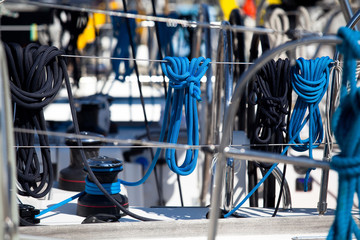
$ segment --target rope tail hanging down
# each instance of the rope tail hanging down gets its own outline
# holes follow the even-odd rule
[[[351,215],[355,191],[360,197],[360,151],[359,147],[360,139],[360,109],[359,105],[360,99],[360,89],[356,87],[356,79],[355,75],[356,65],[356,60],[360,58],[360,48],[359,44],[360,38],[360,33],[347,28],[343,27],[338,30],[338,36],[343,39],[342,44],[338,45],[338,49],[344,56],[343,76],[342,85],[340,91],[340,104],[333,116],[333,128],[334,134],[341,151],[339,155],[333,157],[331,163],[331,167],[338,172],[339,176],[338,194],[335,220],[331,228],[327,239],[344,239],[348,240],[352,238],[354,232],[357,239],[360,239],[360,231]]]
[[[187,58],[181,57],[165,57],[166,63],[162,63],[161,66],[164,73],[169,79],[168,93],[165,108],[163,121],[159,142],[164,142],[165,133],[167,130],[167,143],[177,143],[180,130],[183,106],[185,105],[185,109],[187,132],[187,145],[199,146],[198,119],[196,101],[201,101],[200,79],[203,77],[209,67],[210,59],[206,59],[202,57],[192,59],[190,62]],[[197,163],[198,149],[187,149],[186,156],[181,166],[177,165],[175,157],[175,149],[167,149],[165,154],[167,163],[171,170],[180,175],[190,175],[195,168]],[[122,184],[130,186],[136,186],[145,182],[154,168],[161,152],[159,147],[156,152],[153,160],[149,168],[143,178],[136,182],[128,182],[120,180]],[[169,111],[170,113],[170,119],[169,128],[167,127]]]

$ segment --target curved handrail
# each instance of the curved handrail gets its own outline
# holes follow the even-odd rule
[[[216,79],[215,83],[212,110],[214,114],[212,119],[213,125],[213,132],[215,133],[213,137],[213,142],[219,143],[222,136],[222,130],[225,128],[224,123],[224,117],[229,108],[231,102],[231,98],[233,90],[233,64],[226,64],[224,65],[217,65],[216,72]],[[217,60],[218,61],[233,62],[233,57],[232,32],[229,30],[222,30],[219,34]],[[232,208],[233,186],[233,171],[234,171],[232,159],[228,159],[226,166],[225,172],[226,176],[225,187],[225,196],[224,206],[226,210],[230,210]],[[230,23],[226,21],[222,21],[222,25],[230,25]],[[224,102],[220,101],[223,97]],[[223,109],[223,112],[220,110]]]
[[[219,130],[221,122],[222,122],[222,129],[224,129],[224,121],[219,121],[223,115],[218,111],[221,109],[221,105],[220,101],[221,97],[221,87],[224,86],[224,102],[225,106],[223,116],[225,116],[231,104],[231,101],[233,89],[233,64],[225,64],[223,65],[217,65],[216,73],[215,90],[217,90],[213,97],[213,101],[215,109],[215,120],[214,118],[215,124],[214,128],[215,133]],[[221,30],[219,35],[217,61],[233,62],[232,39],[232,32],[229,30]],[[222,133],[218,132],[213,142],[218,143],[222,137]],[[222,25],[230,25],[230,23],[226,21],[222,21]]]
[[[14,144],[12,112],[11,96],[9,84],[10,84],[5,51],[3,44],[1,42],[0,47],[0,55],[2,60],[0,64],[0,106],[0,113],[1,122],[0,129],[2,134],[0,138],[1,148],[0,146],[1,154],[1,166],[0,170],[1,176],[0,183],[0,187],[2,194],[2,198],[0,201],[0,221],[3,227],[0,231],[0,238],[5,239],[18,239],[18,231],[19,221],[18,212],[16,179],[16,161],[14,148]]]
[[[357,11],[349,21],[346,26],[346,27],[351,28],[353,29],[357,23],[358,22],[360,21],[360,10],[358,11]],[[334,111],[334,100],[333,96],[334,92],[333,93],[334,89],[335,79],[335,74],[333,74],[331,89],[331,91],[330,106],[333,107],[329,109],[329,113],[330,119],[331,119],[333,111]],[[335,61],[339,60],[340,55],[338,51],[336,49],[333,60]],[[330,123],[331,125],[331,120]]]
[[[206,73],[206,87],[205,94],[204,109],[205,109],[203,114],[204,118],[202,119],[203,123],[200,129],[200,138],[201,144],[211,144],[212,138],[212,132],[206,130],[210,127],[212,130],[211,123],[211,115],[213,94],[212,73],[212,66],[210,66]],[[205,159],[204,163],[203,176],[202,187],[200,195],[200,203],[203,207],[205,205],[206,193],[207,195],[210,184],[211,178],[210,174],[208,170],[210,168],[211,164],[212,155],[206,152],[205,153]],[[211,29],[207,28],[202,28],[203,32],[202,38],[204,38],[206,54],[206,58],[212,59],[211,33]],[[209,6],[206,4],[201,4],[200,12],[199,17],[203,22],[208,23],[210,22]],[[200,51],[200,47],[196,51]]]
[[[223,134],[219,145],[218,164],[219,169],[224,169],[224,149],[229,145],[231,137],[230,131],[231,131],[235,115],[241,98],[247,83],[257,72],[266,63],[275,57],[281,52],[293,49],[300,46],[316,43],[327,44],[338,44],[342,42],[340,38],[334,35],[330,35],[326,36],[312,36],[288,42],[266,52],[259,58],[249,68],[241,77],[237,83],[228,110],[225,115],[224,128]],[[212,197],[212,201],[211,203],[212,209],[219,209],[220,191],[222,187],[222,181],[223,175],[222,171],[216,171],[215,176],[215,185]],[[210,211],[210,219],[211,217],[208,239],[215,239],[217,225],[217,211]]]
[[[327,194],[328,184],[329,170],[324,169],[322,173],[320,191],[319,201],[317,206],[319,214],[324,214],[327,210]],[[327,127],[325,128],[330,130],[329,125],[331,126],[333,112],[335,111],[337,95],[339,90],[336,86],[336,74],[333,73],[331,86],[330,93],[330,102],[328,107],[327,105],[327,111],[330,117],[326,121]],[[329,161],[331,156],[331,151],[330,147],[333,143],[332,139],[327,137],[325,140],[325,146],[323,156],[324,161]],[[360,9],[352,17],[347,24],[346,27],[350,28],[354,28],[357,23],[360,19]],[[335,51],[334,57],[333,59],[335,62],[338,61],[340,56],[338,51]],[[326,132],[327,135],[332,135],[332,132]]]

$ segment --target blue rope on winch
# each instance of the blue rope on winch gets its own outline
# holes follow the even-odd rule
[[[359,147],[360,139],[360,109],[359,105],[360,95],[360,89],[355,86],[357,81],[355,76],[356,66],[356,60],[360,58],[360,48],[359,44],[360,38],[360,33],[344,27],[339,29],[338,34],[343,40],[341,44],[337,46],[338,50],[344,55],[343,76],[342,85],[340,91],[340,104],[333,116],[333,130],[338,144],[341,150],[340,154],[332,158],[331,167],[338,172],[339,176],[338,193],[336,213],[334,222],[329,232],[327,239],[342,239],[351,240],[354,232],[357,239],[360,239],[360,231],[351,214],[355,192],[360,196],[360,151]]]
[[[187,145],[199,146],[198,119],[196,101],[201,101],[200,79],[203,77],[207,70],[211,60],[201,57],[192,59],[190,62],[187,58],[181,57],[165,57],[166,63],[161,64],[163,72],[169,79],[168,93],[164,112],[164,116],[160,135],[159,142],[163,142],[164,140],[166,130],[168,131],[167,136],[167,143],[177,143],[180,130],[180,126],[182,117],[182,109],[185,104],[185,109],[187,132]],[[175,149],[167,149],[165,154],[167,164],[171,170],[180,175],[189,175],[195,168],[197,163],[198,149],[187,149],[185,159],[181,166],[178,166],[175,157]],[[150,175],[156,164],[161,152],[159,147],[156,152],[153,160],[149,168],[142,179],[136,182],[127,182],[123,180],[120,180],[121,184],[129,186],[136,186],[145,182]],[[169,111],[171,113],[169,127],[167,127]]]
[[[88,177],[86,177],[85,182],[85,192],[92,195],[104,195],[104,193],[100,190],[96,184],[90,181],[89,181]],[[112,195],[117,194],[121,192],[120,180],[119,179],[115,182],[111,183],[103,183],[101,184],[105,189],[108,193]]]
[[[291,75],[291,80],[294,91],[296,92],[298,96],[291,118],[288,131],[289,138],[293,140],[296,145],[290,146],[295,150],[301,152],[309,150],[309,157],[313,160],[313,155],[312,150],[322,143],[324,132],[320,111],[318,106],[327,90],[330,71],[330,66],[333,60],[328,57],[323,57],[312,60],[306,60],[302,58],[298,59],[294,68],[292,68]],[[301,139],[301,131],[308,122],[309,132],[309,137],[305,139]],[[306,192],[308,188],[308,181],[311,171],[315,168],[309,168],[306,173],[304,185],[304,191]]]
[[[85,181],[85,191],[83,191],[77,194],[58,203],[53,205],[48,208],[43,210],[37,215],[34,217],[39,217],[64,205],[75,199],[79,198],[81,196],[86,193],[93,195],[104,195],[104,193],[99,189],[97,185],[89,180],[88,176],[86,176]],[[120,193],[121,191],[120,179],[119,178],[116,182],[110,183],[105,183],[101,184],[105,189],[108,193],[112,195]],[[95,172],[100,172],[104,173],[109,172],[120,171],[124,170],[122,165],[118,167],[108,168],[102,168],[92,169],[94,173]]]

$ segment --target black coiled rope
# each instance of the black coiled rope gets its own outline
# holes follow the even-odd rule
[[[57,57],[65,53],[55,47],[41,46],[34,44],[30,44],[24,48],[17,44],[5,44],[8,66],[9,70],[10,84],[14,113],[14,128],[26,129],[38,131],[46,131],[46,123],[44,117],[43,108],[53,100],[61,87],[64,74],[66,71],[65,59]],[[45,196],[50,190],[52,186],[54,178],[50,154],[48,135],[39,134],[37,138],[41,147],[41,162],[34,146],[36,139],[35,133],[15,132],[15,138],[18,181],[20,185],[19,194],[39,198]],[[64,62],[64,64],[59,64],[59,62]]]
[[[15,128],[24,128],[30,130],[46,130],[46,126],[42,108],[48,104],[53,100],[60,89],[63,79],[66,86],[74,126],[75,134],[79,136],[80,132],[68,73],[65,58],[61,57],[64,53],[56,48],[47,46],[40,46],[36,44],[29,44],[26,48],[22,49],[18,44],[5,45],[9,69],[10,83],[14,108],[14,124]],[[40,172],[40,163],[34,147],[35,139],[34,134],[17,131],[15,137],[17,149],[18,182],[21,186],[19,193],[23,195],[35,197],[42,197],[46,195],[52,187],[53,181],[53,174],[50,156],[49,143],[47,135],[42,134],[38,134],[39,142],[41,147],[42,159],[42,172]],[[144,221],[153,221],[153,219],[140,216],[131,212],[124,207],[108,193],[100,183],[89,166],[83,149],[80,149],[81,158],[92,182],[94,182],[107,198],[123,212],[132,217]],[[83,145],[79,137],[77,140],[78,147]]]
[[[281,144],[286,142],[285,134],[287,125],[286,117],[289,112],[289,95],[291,91],[289,91],[290,85],[290,63],[288,59],[284,60],[280,59],[276,61],[272,60],[268,63],[257,73],[256,78],[250,91],[249,100],[250,104],[257,105],[254,134],[251,137],[251,142],[255,144],[260,144],[277,143]],[[268,151],[281,153],[283,146],[267,146],[257,147],[257,149]]]
[[[289,117],[291,98],[290,71],[290,61],[287,59],[284,60],[280,59],[276,61],[272,60],[268,63],[257,73],[256,78],[249,90],[249,103],[253,105],[257,105],[257,109],[255,113],[255,120],[252,126],[253,133],[250,137],[251,144],[258,144],[262,146],[254,147],[254,149],[270,152],[281,153],[284,148],[283,144],[287,143],[287,126]],[[285,178],[286,166],[285,164],[283,171],[283,177],[280,189],[280,192],[274,215],[275,216],[280,203],[281,196],[283,191],[283,186]],[[270,167],[268,164],[260,163],[260,166],[265,169]],[[274,146],[268,145],[272,143],[281,144]]]

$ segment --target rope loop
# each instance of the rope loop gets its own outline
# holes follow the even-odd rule
[[[183,89],[189,89],[189,94],[193,97],[198,101],[201,101],[201,97],[200,82],[201,79],[204,75],[208,67],[210,59],[206,59],[202,57],[192,59],[190,63],[187,58],[183,57],[175,57],[177,58],[170,57],[166,57],[163,59],[169,61],[166,63],[161,64],[164,74],[169,78],[171,88],[178,90]],[[203,62],[203,64],[200,63]]]
[[[360,156],[352,157],[348,157],[344,156],[340,155],[334,156],[332,159],[331,164],[331,168],[337,171],[340,177],[343,178],[350,178],[355,177],[360,175]]]
[[[59,50],[55,47],[44,46],[40,46],[34,43],[27,45],[24,49],[17,44],[10,43],[5,45],[5,50],[7,54],[7,59],[9,63],[11,82],[10,80],[12,98],[18,105],[27,109],[37,110],[41,109],[50,103],[55,97],[61,86],[64,69],[61,68],[59,63],[57,57],[63,55],[63,51]]]
[[[292,81],[292,85],[294,90],[302,101],[309,104],[318,104],[321,100],[327,90],[329,74],[329,64],[333,61],[328,57],[324,57],[313,60],[305,60],[304,58],[300,58],[296,61],[296,65],[292,72],[293,77]]]

